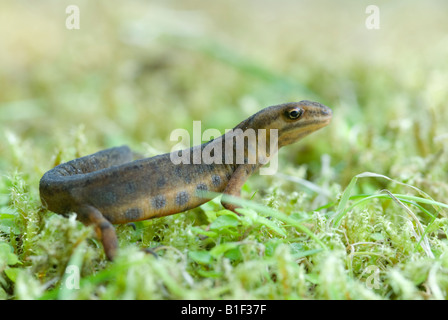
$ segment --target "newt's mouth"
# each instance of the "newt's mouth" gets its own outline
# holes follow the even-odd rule
[[[331,121],[333,114],[332,109],[326,106],[319,103],[319,113],[316,120],[321,123],[321,127],[320,125],[319,128],[323,127],[329,124]]]

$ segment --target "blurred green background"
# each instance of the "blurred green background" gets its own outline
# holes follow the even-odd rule
[[[244,118],[266,106],[305,99],[316,100],[334,109],[334,120],[331,126],[307,139],[304,144],[318,145],[316,153],[327,152],[344,167],[358,163],[357,157],[380,157],[371,164],[387,171],[392,163],[381,157],[390,156],[391,147],[401,154],[413,155],[419,145],[407,138],[415,129],[412,124],[418,122],[419,131],[432,130],[436,136],[444,133],[448,54],[446,13],[448,5],[445,1],[377,1],[380,10],[380,30],[368,30],[365,25],[367,1],[223,1],[208,3],[193,1],[94,1],[27,1],[7,2],[0,3],[0,79],[2,86],[0,93],[0,135],[11,134],[32,144],[33,152],[49,155],[57,148],[73,145],[67,136],[75,130],[83,130],[87,141],[87,151],[94,152],[101,148],[127,143],[141,150],[140,144],[147,143],[155,153],[169,151],[174,143],[169,141],[169,133],[176,128],[191,128],[193,120],[202,120],[203,129],[211,127],[220,129],[231,128]],[[80,30],[68,30],[65,25],[67,17],[66,6],[76,4],[80,11]],[[370,146],[374,144],[380,152],[368,155],[358,144]],[[0,154],[9,153],[8,138],[0,140]],[[303,146],[293,146],[288,154],[295,155]],[[1,165],[8,168],[8,160],[3,155]]]
[[[170,151],[175,142],[169,140],[171,131],[178,128],[192,129],[192,120],[202,120],[202,129],[216,128],[223,132],[264,107],[291,101],[314,100],[331,107],[334,114],[333,123],[299,143],[280,150],[280,172],[305,178],[326,189],[328,198],[319,204],[335,201],[353,177],[362,172],[371,171],[414,185],[443,203],[448,201],[448,157],[446,153],[448,109],[448,2],[444,1],[297,1],[77,1],[0,1],[0,171],[3,176],[0,199],[2,206],[15,206],[10,193],[14,172],[24,175],[24,194],[30,194],[32,209],[38,206],[38,182],[42,174],[57,163],[124,143],[149,156]],[[66,29],[66,7],[77,4],[80,11],[80,30]],[[376,4],[380,10],[380,30],[366,29],[367,5]],[[252,190],[266,189],[285,180],[275,177],[262,177]],[[373,181],[360,187],[359,193],[373,192],[385,187],[386,181]],[[317,205],[311,202],[304,207],[311,212]],[[294,184],[292,190],[299,192],[304,189]]]

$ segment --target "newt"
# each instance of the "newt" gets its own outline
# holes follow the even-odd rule
[[[102,242],[106,256],[109,260],[113,260],[118,249],[118,241],[113,224],[120,224],[155,218],[178,213],[194,208],[210,200],[205,194],[209,192],[221,193],[239,197],[243,185],[250,175],[266,163],[266,159],[274,155],[280,147],[288,145],[329,124],[332,117],[332,110],[320,103],[305,101],[286,103],[265,108],[240,123],[232,130],[201,145],[148,158],[134,160],[134,153],[126,146],[111,148],[58,165],[44,174],[39,185],[41,202],[46,209],[60,214],[77,213],[77,219],[86,225],[93,225],[99,238]],[[269,145],[261,146],[267,157],[254,153],[255,143],[259,143],[259,135],[255,135],[255,142],[248,139],[242,150],[236,141],[238,136],[244,139],[250,129],[258,133],[265,129],[267,141],[272,128],[277,131],[277,144],[275,149]],[[198,151],[211,150],[210,154],[222,160],[209,163],[205,161],[197,162]],[[192,162],[175,164],[172,159],[179,156],[185,151]],[[227,209],[234,211],[238,207],[233,204],[222,201],[222,205]],[[242,161],[237,161],[238,152],[243,151]],[[229,147],[233,153],[230,157],[224,153],[229,151],[225,146]]]

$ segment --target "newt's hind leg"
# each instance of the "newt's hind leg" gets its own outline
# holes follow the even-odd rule
[[[106,255],[109,260],[113,260],[116,254],[118,247],[118,240],[113,225],[102,215],[100,211],[93,207],[88,205],[79,207],[76,211],[78,215],[78,219],[82,222],[87,225],[94,225],[96,233],[101,240],[103,245],[104,249]]]

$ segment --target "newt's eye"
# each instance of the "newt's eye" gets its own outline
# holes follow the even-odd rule
[[[294,120],[299,118],[303,113],[303,110],[299,108],[294,108],[287,111],[286,112],[286,116],[290,119]]]

